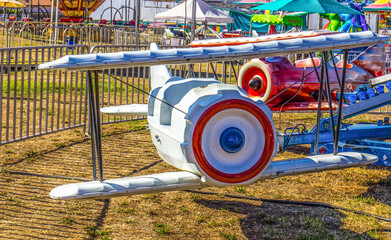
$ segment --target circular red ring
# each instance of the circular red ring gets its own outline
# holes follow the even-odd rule
[[[242,80],[242,89],[247,93],[250,98],[257,97],[263,97],[266,91],[267,87],[267,78],[265,74],[260,68],[256,67],[252,67],[248,69],[247,69],[244,74]],[[249,87],[249,82],[255,75],[258,75],[262,80],[262,85],[260,89],[259,90],[255,90]]]
[[[267,165],[274,151],[274,131],[271,123],[267,115],[256,105],[244,100],[236,99],[230,99],[228,100],[222,101],[215,104],[210,107],[202,114],[195,127],[192,138],[194,155],[198,164],[205,174],[218,181],[226,183],[240,183],[251,179],[260,173]],[[205,126],[214,115],[226,109],[241,109],[250,113],[255,116],[264,129],[265,139],[266,139],[263,153],[256,163],[249,169],[240,173],[230,174],[222,172],[214,168],[208,161],[203,153],[202,144],[202,136]]]

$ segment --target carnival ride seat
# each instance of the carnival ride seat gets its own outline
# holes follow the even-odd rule
[[[314,67],[313,63],[311,58],[306,58],[308,59],[299,60],[295,61],[294,64],[297,68],[301,68]],[[320,58],[313,58],[315,64],[315,68],[316,67],[320,66],[321,60]]]
[[[344,61],[342,60],[340,61],[336,64],[337,69],[338,68],[343,68],[344,64]],[[347,63],[347,68],[351,68],[354,66],[351,64]]]

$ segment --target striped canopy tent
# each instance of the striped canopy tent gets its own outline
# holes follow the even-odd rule
[[[379,0],[375,2],[374,3],[367,6],[362,9],[365,11],[372,11],[376,12],[385,11],[391,11],[391,0]]]
[[[192,11],[193,1],[195,1],[196,21],[198,23],[212,22],[213,23],[232,23],[234,19],[227,15],[222,11],[214,8],[210,5],[201,0],[186,0],[186,1],[175,7],[163,12],[157,14],[153,17],[156,19],[174,20],[183,21],[192,20]]]
[[[235,2],[235,4],[246,5],[258,5],[267,3],[272,1],[274,0],[243,0]]]

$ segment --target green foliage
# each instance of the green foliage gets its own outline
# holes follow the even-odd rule
[[[28,151],[25,153],[26,157],[26,161],[29,162],[30,162],[38,158],[39,155],[38,152],[34,151]]]
[[[129,204],[121,204],[120,206],[115,208],[114,211],[118,213],[134,213],[135,209],[136,208],[132,208],[127,205]]]
[[[96,237],[100,236],[101,238],[106,240],[111,239],[109,236],[112,231],[111,229],[107,229],[103,230],[100,229],[96,226],[86,226],[85,229],[86,233],[91,237]]]
[[[378,231],[376,230],[373,230],[369,231],[365,234],[372,239],[382,240],[386,240],[387,238]]]
[[[70,217],[66,217],[64,218],[59,222],[65,224],[69,224],[70,225],[74,223],[74,220]]]
[[[205,221],[211,217],[208,215],[204,215],[200,214],[195,217],[196,222],[200,223],[205,222],[207,222]]]
[[[311,232],[300,233],[298,237],[299,240],[333,240],[336,238],[330,233],[329,233],[325,230],[320,230],[322,231],[315,232],[311,231]]]
[[[237,185],[236,187],[235,185],[235,190],[239,193],[245,193],[246,191],[245,186],[241,185]]]
[[[131,219],[126,219],[125,218],[124,223],[129,224],[135,222]]]
[[[60,147],[64,147],[67,145],[65,143],[57,142],[55,144],[56,147],[62,148]]]
[[[372,196],[359,196],[355,198],[355,201],[361,203],[369,204],[370,205],[374,205],[376,201]]]
[[[9,173],[7,169],[4,167],[0,170],[0,174],[4,175]]]
[[[266,213],[259,212],[256,214],[256,218],[263,224],[276,224],[277,222],[275,218],[276,217],[271,217],[266,214]]]
[[[157,228],[157,229],[154,230],[159,234],[170,234],[170,231],[172,227],[172,225],[169,225],[165,223],[159,222],[155,224]]]
[[[222,232],[220,232],[220,235],[224,238],[228,240],[235,240],[237,239],[236,234],[232,233]]]

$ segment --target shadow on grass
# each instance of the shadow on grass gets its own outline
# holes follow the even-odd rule
[[[361,234],[344,229],[343,228],[341,219],[345,217],[343,213],[328,209],[303,206],[279,204],[263,203],[259,205],[236,201],[231,201],[209,200],[202,199],[197,202],[204,206],[212,209],[232,212],[247,215],[239,221],[244,236],[248,239],[301,239],[362,239]]]
[[[369,181],[368,184],[369,185],[368,189],[366,193],[361,195],[361,197],[372,198],[389,206],[391,206],[391,171],[391,167],[382,166],[370,165],[367,167],[371,169],[387,170],[390,172],[390,176],[389,174],[386,178],[384,178],[377,182],[373,182]]]
[[[86,226],[85,231],[86,229],[87,233],[89,236],[88,240],[91,240],[96,239],[102,235],[104,236],[101,231],[99,231],[103,226],[105,218],[109,209],[110,203],[110,199],[106,199],[102,200],[104,204],[102,208],[99,216],[95,219],[96,224],[95,226],[88,228]]]
[[[302,146],[299,145],[295,146],[291,146],[285,151],[290,152],[296,154],[304,155],[308,156],[312,155],[311,154],[310,150],[311,151],[310,147]]]

